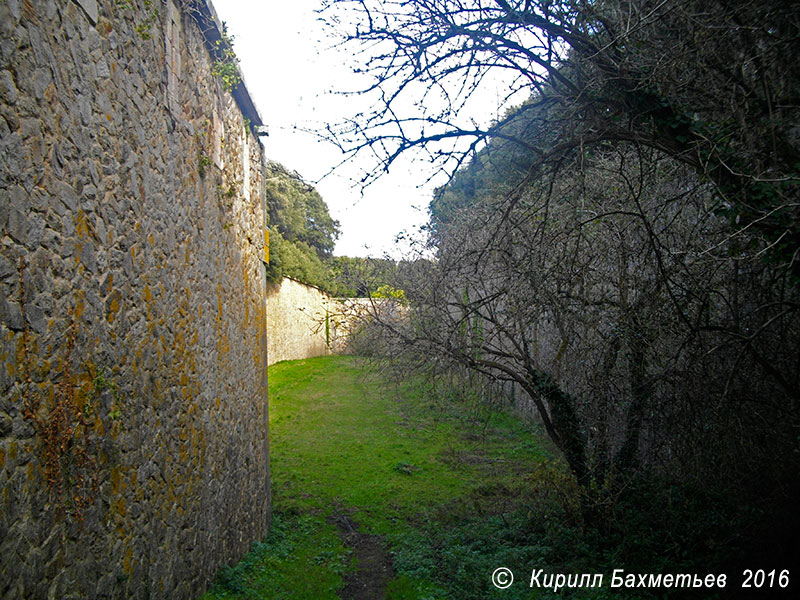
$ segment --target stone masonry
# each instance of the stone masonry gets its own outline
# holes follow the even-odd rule
[[[329,309],[331,302],[330,296],[322,290],[284,276],[281,281],[270,286],[267,298],[267,323],[269,364],[287,360],[305,359],[329,354],[331,347],[331,327]]]
[[[212,72],[221,29],[208,0],[0,0],[0,467],[0,598],[196,598],[221,565],[238,559],[267,531],[270,511],[265,296],[263,155],[256,131],[262,123],[243,84],[228,92]]]

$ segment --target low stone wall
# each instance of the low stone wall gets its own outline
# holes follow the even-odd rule
[[[367,298],[336,298],[331,300],[329,313],[331,348],[335,353],[350,353],[356,351],[350,344],[352,337],[360,326],[369,321],[371,317],[379,308],[383,300]]]
[[[267,297],[267,318],[268,362],[272,364],[285,360],[294,360],[325,355],[331,353],[330,336],[330,306],[331,300],[328,294],[317,288],[289,278],[283,278],[279,283],[270,287]]]
[[[213,49],[220,30],[206,1],[4,0],[0,4],[0,468],[0,598],[115,598],[186,599],[198,597],[221,564],[238,559],[267,530],[270,511],[267,412],[263,159],[254,128],[261,124],[244,87],[228,93],[213,74]]]

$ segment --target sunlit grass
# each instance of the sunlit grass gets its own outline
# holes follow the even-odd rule
[[[334,356],[275,364],[269,370],[272,493],[276,525],[265,543],[256,547],[240,571],[222,570],[217,587],[204,598],[335,598],[347,570],[356,568],[355,560],[339,540],[334,523],[343,514],[363,532],[381,535],[396,559],[397,575],[387,588],[388,598],[449,597],[424,569],[415,567],[417,560],[427,560],[427,546],[436,545],[436,532],[451,527],[450,516],[464,514],[481,518],[514,511],[529,482],[528,476],[550,455],[539,442],[541,436],[537,429],[517,418],[498,412],[487,412],[477,404],[432,395],[426,385],[410,380],[398,386],[366,372],[355,358]]]

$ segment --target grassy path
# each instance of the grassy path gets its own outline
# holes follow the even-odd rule
[[[490,586],[492,568],[507,564],[527,565],[547,551],[519,532],[531,529],[520,521],[530,520],[531,473],[554,472],[537,430],[499,412],[491,413],[461,398],[436,396],[419,384],[395,385],[364,373],[354,358],[333,356],[275,364],[270,369],[270,429],[274,523],[268,538],[254,547],[239,565],[220,571],[215,588],[203,598],[290,598],[318,600],[344,598],[430,599],[435,598],[523,598],[524,590],[497,592]],[[537,498],[537,506],[546,506],[546,499]]]

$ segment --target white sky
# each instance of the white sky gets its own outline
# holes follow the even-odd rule
[[[427,220],[426,209],[434,186],[417,189],[426,179],[426,172],[412,176],[394,170],[367,189],[364,194],[347,179],[355,174],[355,167],[343,168],[316,183],[343,158],[340,150],[294,128],[313,128],[327,122],[335,123],[352,114],[353,99],[347,101],[329,94],[330,90],[354,89],[358,86],[349,68],[343,64],[345,59],[329,49],[333,42],[323,39],[324,32],[313,10],[320,7],[318,0],[212,0],[219,16],[227,24],[229,33],[235,36],[234,45],[248,88],[271,135],[263,140],[267,158],[278,161],[288,168],[299,172],[304,179],[315,185],[327,204],[333,217],[339,221],[342,233],[335,249],[335,255],[378,256],[393,249],[395,236],[402,230],[413,229]]]
[[[325,39],[325,31],[314,11],[320,7],[320,0],[213,0],[218,16],[227,24],[229,33],[235,36],[234,45],[248,88],[271,135],[263,140],[267,157],[298,173],[316,187],[327,204],[332,216],[339,221],[342,233],[335,248],[335,255],[362,256],[380,256],[387,252],[398,258],[402,252],[395,247],[394,237],[402,231],[412,232],[427,221],[427,209],[434,187],[446,182],[441,175],[426,184],[433,170],[424,163],[403,158],[392,166],[392,170],[363,191],[350,180],[358,177],[357,164],[343,167],[322,179],[343,157],[339,149],[295,128],[315,129],[327,123],[335,124],[357,112],[359,98],[330,95],[331,90],[354,90],[363,86],[346,63],[353,57],[344,56],[331,49],[334,40]],[[497,107],[499,90],[508,90],[499,80],[492,89],[482,90],[487,105],[478,109],[479,115],[489,118]]]

